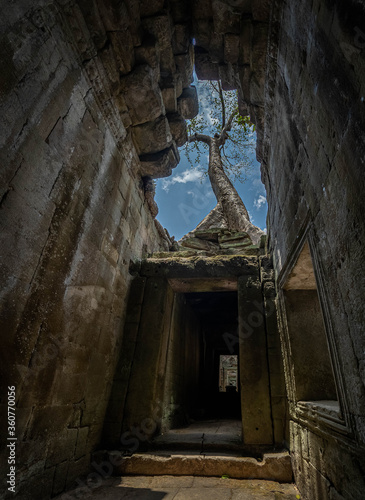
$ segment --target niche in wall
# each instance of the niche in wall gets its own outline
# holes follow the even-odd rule
[[[291,380],[291,393],[294,403],[303,402],[315,402],[328,411],[339,411],[335,380],[333,372],[324,320],[318,295],[317,286],[308,242],[306,242],[301,250],[295,263],[286,279],[282,288],[282,299],[284,303],[286,322],[286,350],[292,361]]]

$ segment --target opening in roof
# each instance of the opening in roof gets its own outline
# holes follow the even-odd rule
[[[256,244],[260,234],[266,233],[266,198],[265,189],[261,181],[259,164],[255,157],[256,135],[254,126],[250,123],[249,118],[240,115],[238,109],[238,98],[236,90],[224,90],[220,81],[199,81],[195,75],[193,84],[197,90],[199,106],[199,113],[186,121],[188,128],[180,133],[180,163],[173,171],[171,176],[156,180],[156,200],[159,207],[158,221],[178,240],[193,230],[204,220],[206,226],[224,226],[242,230],[249,230],[257,226],[257,230],[253,230],[253,239]],[[217,158],[217,152],[222,168],[214,168],[213,160]],[[218,144],[216,148],[211,147],[213,142]],[[229,193],[227,201],[223,193]],[[207,222],[205,217],[211,217]]]

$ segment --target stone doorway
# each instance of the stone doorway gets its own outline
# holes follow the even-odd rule
[[[240,391],[239,364],[239,342],[232,346],[227,341],[227,336],[238,336],[238,301],[237,292],[233,291],[218,292],[188,293],[184,296],[200,320],[200,332],[201,340],[199,394],[199,406],[194,416],[195,419],[232,419],[241,420]],[[231,388],[227,390],[225,386],[228,381],[229,373],[231,377]],[[236,363],[235,369],[229,366]],[[222,361],[227,366],[222,366]]]
[[[278,337],[275,308],[272,303],[269,268],[264,269],[267,263],[254,258],[224,256],[219,258],[203,257],[196,259],[149,259],[143,263],[132,283],[121,355],[107,417],[106,436],[111,436],[110,443],[116,444],[121,435],[137,438],[139,446],[145,446],[151,439],[175,429],[186,427],[193,422],[238,420],[242,430],[242,446],[248,453],[282,444],[285,430],[285,409],[277,404],[285,400],[285,391],[278,361]],[[237,384],[235,390],[220,391],[220,356],[237,356]]]
[[[176,293],[174,301],[175,315],[178,308],[184,307],[186,320],[191,314],[194,319],[185,330],[185,340],[190,344],[190,348],[184,349],[175,328],[170,329],[170,343],[167,361],[166,378],[164,392],[164,417],[162,422],[161,435],[154,439],[152,443],[153,447],[168,449],[188,449],[200,452],[238,452],[242,447],[242,431],[239,376],[239,366],[236,367],[236,386],[230,386],[235,390],[220,391],[220,363],[222,356],[235,359],[238,365],[239,351],[237,342],[234,348],[226,343],[227,334],[238,336],[238,304],[237,291],[217,291],[215,292],[198,292]],[[185,384],[189,383],[188,373],[182,374],[177,365],[183,351],[187,357],[193,357],[196,353],[196,376],[194,386],[189,388],[179,387],[178,379],[185,378]],[[170,401],[177,401],[177,394],[186,391],[185,405],[172,405]],[[189,365],[187,358],[183,363]],[[190,370],[194,369],[190,364]],[[179,352],[175,352],[178,347]],[[196,352],[191,351],[195,348]]]

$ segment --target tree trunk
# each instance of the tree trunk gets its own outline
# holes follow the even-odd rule
[[[222,163],[220,151],[220,139],[215,137],[210,139],[209,148],[209,166],[208,173],[212,188],[218,202],[221,206],[229,229],[243,231],[247,232],[250,236],[254,244],[258,244],[261,236],[263,233],[260,229],[253,225],[250,221],[249,215],[245,206],[232,183],[229,179],[224,170]]]
[[[221,204],[226,219],[230,229],[240,229],[243,223],[242,219],[250,220],[247,210],[244,204],[233,185],[224,171],[221,158],[219,146],[219,140],[216,138],[212,138],[209,150],[209,166],[208,173],[212,188],[217,200]]]

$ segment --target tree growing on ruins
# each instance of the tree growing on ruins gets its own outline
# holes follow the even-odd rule
[[[248,232],[252,240],[257,243],[261,235],[262,231],[251,223],[249,215],[244,203],[238,194],[229,177],[243,180],[251,164],[249,153],[253,152],[254,142],[253,137],[254,127],[250,122],[249,117],[243,117],[239,114],[236,91],[224,91],[220,81],[214,82],[201,82],[199,86],[203,91],[204,99],[200,102],[201,110],[197,117],[188,122],[188,141],[185,146],[186,156],[193,167],[191,153],[195,152],[198,164],[208,146],[209,158],[207,171],[212,188],[217,200],[217,205],[198,227],[202,229],[213,225],[219,221],[225,221],[227,228]]]

